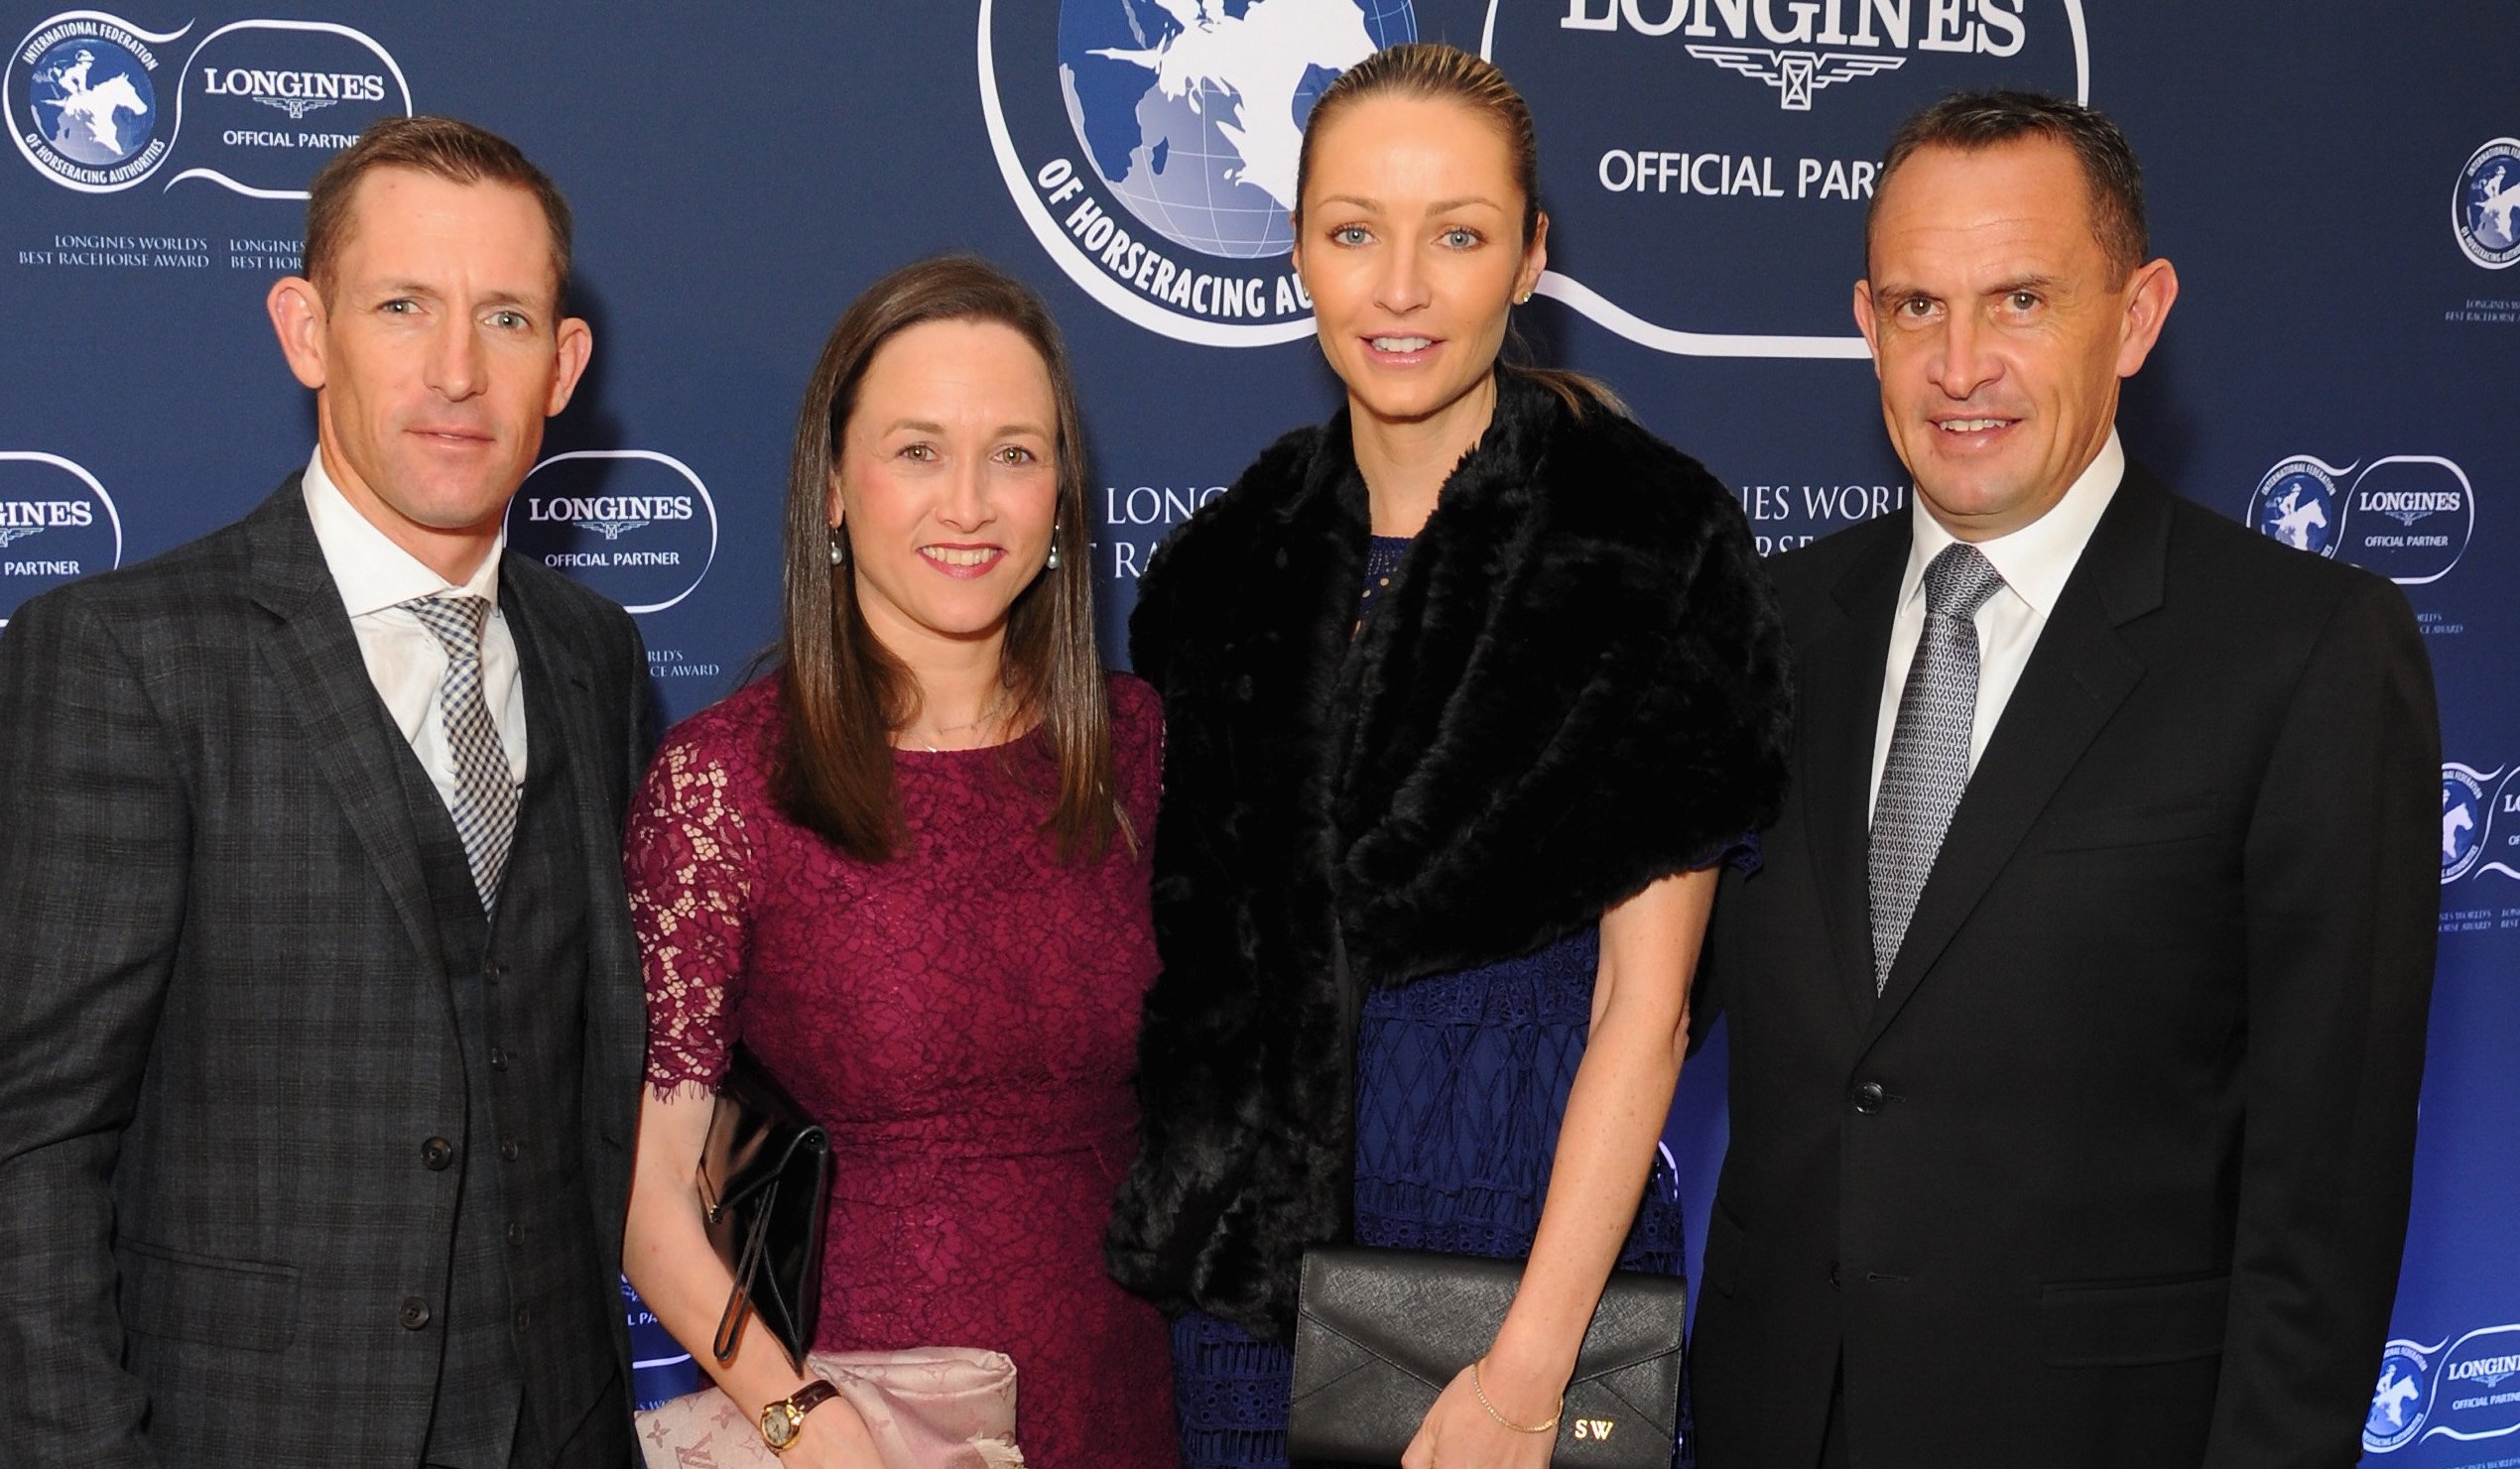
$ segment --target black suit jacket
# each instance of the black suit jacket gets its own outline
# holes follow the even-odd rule
[[[1796,782],[1755,876],[1728,875],[1718,898],[1700,1018],[1729,1017],[1731,1140],[1709,1229],[1695,1362],[1701,1458],[1707,1469],[1812,1469],[1842,1355],[1845,1420],[1856,1469],[2351,1466],[2384,1338],[2402,1248],[2436,929],[2438,728],[2428,664],[2404,597],[2384,579],[2283,548],[2178,498],[2131,467],[2066,587],[1968,784],[1881,998],[1875,999],[1868,921],[1867,790],[1892,613],[1911,539],[1904,514],[1836,536],[1771,563],[1799,668]]]
[[[429,1425],[441,1341],[406,1325],[406,1302],[445,1300],[456,1174],[425,1165],[424,1141],[463,1133],[465,1097],[447,978],[397,762],[400,738],[375,691],[293,477],[244,521],[143,565],[77,582],[25,604],[0,645],[0,1461],[47,1465],[417,1463]],[[624,612],[513,552],[501,563],[501,608],[524,626],[556,686],[565,748],[585,871],[590,939],[583,1016],[583,1171],[605,1266],[617,1270],[645,1031],[641,984],[617,864],[609,860],[644,751],[644,653]],[[614,1353],[627,1383],[627,1340],[616,1308]],[[126,1334],[152,1338],[135,1369]]]

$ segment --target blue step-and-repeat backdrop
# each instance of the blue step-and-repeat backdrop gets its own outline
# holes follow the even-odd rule
[[[571,194],[580,224],[577,305],[595,327],[595,364],[511,514],[513,540],[639,614],[662,710],[679,718],[722,695],[772,632],[781,490],[795,406],[822,335],[851,295],[895,264],[949,248],[981,251],[1038,285],[1069,331],[1088,407],[1103,621],[1112,654],[1149,551],[1276,434],[1335,406],[1287,258],[1295,154],[1310,103],[1329,77],[1377,46],[1423,37],[1482,50],[1526,90],[1540,121],[1554,268],[1520,322],[1536,353],[1606,377],[1647,422],[1731,482],[1765,549],[1784,550],[1907,503],[1847,304],[1878,154],[1895,119],[1950,88],[2012,83],[2084,98],[2123,122],[2148,164],[2157,248],[2179,264],[2185,290],[2160,350],[2125,395],[2126,443],[2189,496],[2288,543],[2397,579],[2428,632],[2444,703],[2441,960],[2405,1281],[2365,1430],[2370,1463],[2412,1469],[2520,1465],[2520,12],[2493,0],[2211,6],[2153,0],[1004,0],[811,7],[112,0],[113,11],[0,3],[9,143],[0,165],[0,619],[45,587],[153,554],[237,517],[308,454],[312,414],[271,341],[262,296],[299,254],[303,187],[321,159],[382,114],[452,112],[516,138]],[[1719,1048],[1692,1063],[1667,1142],[1701,1219],[1724,1139]],[[678,1348],[642,1333],[651,1396],[691,1380]]]

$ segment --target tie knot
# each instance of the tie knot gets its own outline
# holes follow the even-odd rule
[[[403,603],[443,645],[450,657],[477,658],[490,605],[486,598],[465,594],[416,599]]]
[[[2000,573],[1976,547],[1964,542],[1956,542],[1940,552],[1927,566],[1924,579],[1929,613],[1968,620],[2004,584]]]

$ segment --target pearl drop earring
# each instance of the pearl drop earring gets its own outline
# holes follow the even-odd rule
[[[1055,520],[1052,540],[1045,565],[1046,570],[1057,570],[1061,563],[1058,542],[1060,523]]]

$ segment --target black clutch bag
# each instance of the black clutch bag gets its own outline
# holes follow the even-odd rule
[[[818,1315],[823,1228],[830,1160],[827,1133],[802,1112],[747,1048],[737,1044],[718,1088],[695,1176],[709,1241],[735,1281],[712,1340],[712,1351],[720,1367],[732,1360],[747,1317],[758,1316],[779,1340],[794,1367],[801,1372],[814,1339]]]
[[[1491,1343],[1518,1286],[1522,1263],[1466,1256],[1359,1248],[1316,1248],[1303,1257],[1289,1429],[1290,1457],[1395,1466],[1443,1389]],[[1573,1469],[1671,1469],[1678,1430],[1686,1284],[1677,1278],[1623,1272],[1612,1274],[1586,1331],[1566,1395],[1550,1462]]]

